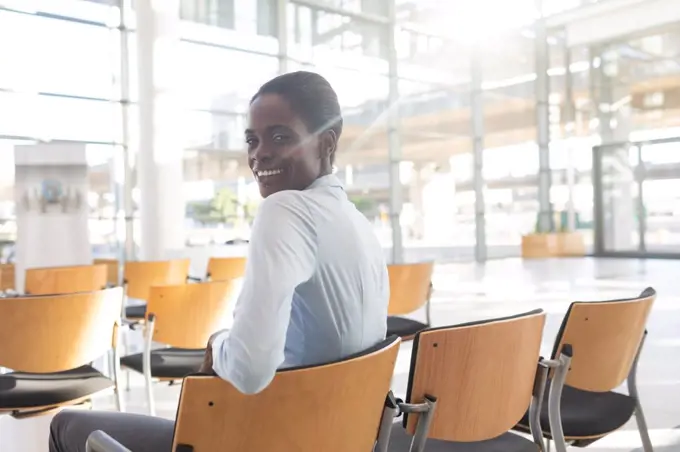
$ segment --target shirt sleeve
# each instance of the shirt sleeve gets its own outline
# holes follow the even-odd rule
[[[217,375],[233,384],[242,393],[253,394],[261,391],[270,384],[278,368],[284,361],[284,353],[287,331],[290,320],[292,299],[297,286],[309,280],[315,272],[316,264],[317,242],[313,219],[300,193],[284,191],[271,195],[261,204],[253,225],[242,289],[235,308],[232,329],[216,337],[213,342],[213,369]]]

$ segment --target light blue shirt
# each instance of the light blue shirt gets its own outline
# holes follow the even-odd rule
[[[270,195],[261,204],[253,225],[242,291],[236,304],[232,329],[217,336],[213,343],[213,370],[222,378],[230,382],[241,392],[249,394],[260,392],[271,382],[278,368],[313,364],[339,359],[372,346],[385,338],[389,288],[388,275],[383,251],[368,221],[349,200],[338,178],[332,174],[320,178],[304,191],[287,190]]]

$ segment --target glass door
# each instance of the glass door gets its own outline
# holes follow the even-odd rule
[[[667,140],[597,146],[593,150],[594,215],[595,221],[595,256],[647,257],[680,257],[680,138]]]
[[[643,201],[645,212],[645,221],[644,240],[647,252],[654,254],[680,254],[680,141],[674,142],[650,143],[641,145],[641,159],[644,171],[642,173]]]

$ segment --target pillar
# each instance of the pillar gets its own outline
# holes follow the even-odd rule
[[[550,199],[551,175],[549,152],[550,136],[550,120],[549,98],[550,92],[548,71],[549,65],[549,46],[545,19],[541,18],[536,21],[535,53],[536,79],[536,117],[537,139],[539,158],[539,170],[538,193],[539,201],[538,232],[550,232],[554,230],[554,221]]]
[[[169,250],[184,248],[184,233],[185,205],[182,191],[183,181],[183,151],[181,131],[180,106],[176,96],[176,78],[180,71],[178,63],[179,25],[179,0],[140,0],[136,2],[137,20],[137,52],[139,115],[139,139],[137,153],[137,176],[140,193],[141,247],[141,260],[157,260],[165,258]]]
[[[131,98],[130,93],[130,31],[121,29],[120,48],[120,69],[121,79],[120,83],[121,95],[122,150],[121,169],[120,173],[116,172],[116,181],[120,188],[117,198],[122,200],[122,204],[116,207],[116,222],[118,223],[119,214],[122,213],[125,234],[124,245],[117,255],[120,262],[136,259],[136,252],[134,232],[134,204],[133,200],[134,166],[130,129],[131,129],[130,102]],[[119,4],[121,24],[125,25],[129,22],[127,18],[131,8],[124,0],[120,0]]]
[[[473,144],[473,180],[475,196],[475,261],[484,263],[487,259],[487,252],[485,222],[485,211],[483,165],[484,139],[484,113],[482,83],[483,77],[479,52],[477,48],[474,48],[471,55],[471,128]]]
[[[568,231],[576,231],[576,218],[574,200],[574,193],[576,180],[573,143],[572,139],[575,133],[576,127],[576,114],[573,93],[573,78],[571,72],[571,50],[565,38],[564,43],[564,62],[565,66],[564,89],[564,104],[565,128],[564,141],[567,148],[567,169],[566,174],[568,191],[567,212],[567,227]]]
[[[279,46],[278,56],[279,64],[279,73],[283,74],[288,72],[288,6],[289,0],[276,0],[277,28],[277,34]]]
[[[402,189],[400,173],[401,153],[399,130],[399,99],[397,59],[395,38],[396,26],[396,0],[388,0],[389,16],[387,47],[389,82],[387,126],[388,136],[389,185],[390,189],[389,204],[389,213],[392,236],[392,263],[400,263],[403,258],[403,245],[401,225],[402,195]]]
[[[415,162],[411,172],[411,177],[408,185],[409,195],[409,199],[413,209],[414,217],[411,233],[411,238],[415,240],[423,240],[425,233],[425,218],[424,195],[424,189],[430,178],[429,169],[423,167],[423,163]]]

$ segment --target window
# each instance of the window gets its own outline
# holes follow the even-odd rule
[[[180,6],[180,17],[185,20],[209,25],[213,25],[221,28],[230,29],[234,29],[234,19],[235,15],[234,4],[234,0],[182,0]]]
[[[30,94],[0,93],[0,135],[5,135],[35,138],[49,140],[71,140],[108,143],[121,141],[119,127],[121,115],[120,104],[103,101],[98,101]]]
[[[110,99],[115,93],[113,81],[119,67],[119,44],[117,32],[103,27],[0,10],[0,88],[29,92],[48,92]]]
[[[181,67],[181,71],[179,75],[180,93],[185,107],[193,109],[200,109],[227,112],[246,112],[251,97],[263,83],[277,75],[279,66],[276,58],[225,49],[213,46],[183,42],[179,44]]]

